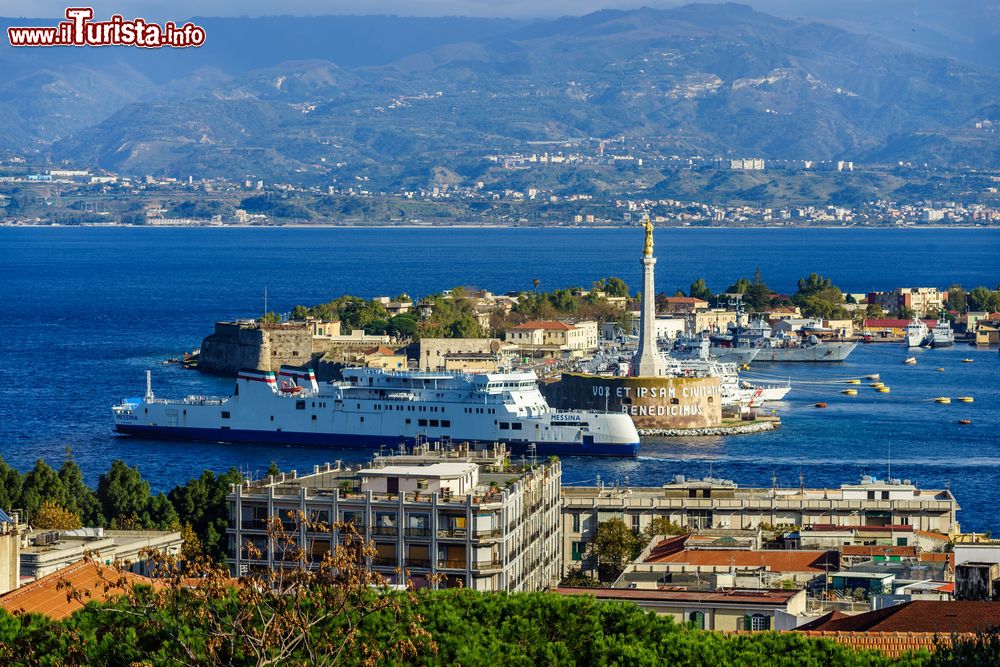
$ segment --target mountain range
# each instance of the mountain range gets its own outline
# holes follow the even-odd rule
[[[901,161],[980,167],[1000,167],[1000,134],[976,121],[1000,119],[1000,70],[830,23],[774,17],[743,5],[693,5],[664,9],[606,10],[582,16],[543,20],[386,17],[306,17],[192,19],[207,29],[207,45],[197,50],[140,52],[136,49],[0,49],[0,64],[7,74],[0,86],[0,154],[22,154],[36,162],[71,163],[135,174],[259,177],[318,183],[365,174],[383,186],[419,184],[445,167],[462,178],[475,178],[487,153],[534,150],[528,143],[625,136],[651,154],[754,156],[778,159],[837,159],[886,163]],[[2,19],[1,27],[26,21]]]

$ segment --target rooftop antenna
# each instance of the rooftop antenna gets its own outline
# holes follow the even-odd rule
[[[152,400],[154,396],[151,387],[151,371],[147,369],[146,372],[146,391],[145,398],[147,401]]]
[[[264,313],[265,317],[268,311],[268,287],[269,286],[265,285],[264,292],[264,310],[263,315]]]
[[[777,477],[775,472],[773,468],[772,467],[771,481],[773,490],[776,490],[777,486]]]
[[[891,441],[887,443],[888,449],[887,473],[887,478],[890,483],[892,479],[891,468]]]
[[[800,494],[804,494],[804,474],[800,460],[799,478],[800,488]]]

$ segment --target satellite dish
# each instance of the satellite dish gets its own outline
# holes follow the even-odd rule
[[[499,340],[494,339],[490,341],[489,347],[490,351],[495,354],[499,352],[501,348],[501,344]]]

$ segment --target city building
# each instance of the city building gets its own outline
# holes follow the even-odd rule
[[[869,531],[874,527],[888,539],[919,537],[919,530],[946,535],[957,533],[959,528],[956,516],[959,506],[949,490],[919,489],[911,484],[886,483],[866,476],[860,484],[846,484],[829,489],[789,488],[743,488],[728,480],[687,481],[679,475],[673,482],[657,487],[564,487],[563,492],[563,560],[565,569],[582,565],[582,556],[601,522],[618,517],[636,531],[646,530],[654,517],[662,517],[691,530],[712,529],[738,531],[768,527],[802,527],[798,534],[805,537],[796,542],[793,536],[788,545],[793,548],[832,549],[844,544],[811,540],[812,535],[822,535],[822,531],[809,531],[808,527],[848,526],[853,533],[858,525]]]
[[[493,338],[421,338],[419,342],[418,361],[419,370],[433,372],[447,370],[478,372],[494,372],[502,367],[509,366],[512,354],[517,350],[515,346]]]
[[[89,554],[96,560],[106,565],[119,564],[135,574],[146,575],[150,574],[150,564],[144,550],[154,549],[165,555],[178,555],[183,547],[183,539],[178,531],[146,531],[108,530],[97,527],[72,530],[46,531],[30,531],[23,536],[20,557],[21,579],[39,579],[81,561]]]
[[[919,317],[924,317],[937,314],[942,307],[946,294],[933,287],[919,287],[911,288],[906,287],[888,291],[867,293],[867,304],[874,304],[879,306],[888,313],[898,313],[904,310],[910,310]]]
[[[481,591],[531,591],[545,589],[559,577],[561,467],[557,458],[539,463],[511,461],[503,447],[477,451],[460,444],[453,449],[432,449],[425,444],[408,455],[379,456],[366,468],[343,467],[340,463],[314,467],[312,474],[299,475],[294,471],[259,481],[234,485],[229,498],[230,513],[229,544],[233,572],[240,574],[254,568],[282,566],[282,555],[268,538],[264,523],[268,517],[280,517],[284,523],[293,512],[313,518],[314,523],[333,525],[333,530],[298,529],[296,540],[313,561],[319,561],[340,539],[335,523],[349,522],[374,543],[376,554],[369,566],[393,583],[440,587],[460,586]],[[244,546],[250,541],[263,555],[255,560]]]
[[[505,332],[505,340],[509,343],[515,345],[520,352],[533,357],[556,358],[575,358],[596,350],[598,345],[598,324],[594,321],[584,321],[573,323],[557,321],[542,321],[534,320],[509,328]]]
[[[735,325],[737,320],[737,315],[736,311],[723,309],[708,309],[704,310],[699,310],[695,312],[687,333],[699,333],[705,331],[727,331],[729,325]]]
[[[20,581],[20,564],[19,560],[20,552],[21,535],[26,527],[19,522],[18,514],[9,515],[0,508],[0,595],[17,588]]]
[[[699,310],[705,310],[709,308],[709,302],[695,297],[672,296],[656,300],[660,313],[665,313],[673,315],[685,315],[692,314]]]

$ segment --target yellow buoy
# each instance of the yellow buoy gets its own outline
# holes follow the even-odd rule
[[[873,388],[874,388],[878,389],[884,386],[884,382],[876,382],[869,385]]]
[[[881,393],[889,393],[891,388],[887,386],[883,386],[878,388],[877,387],[877,391]]]
[[[942,404],[950,404],[951,402],[951,398],[949,397],[937,397],[933,400],[937,403]]]
[[[852,385],[859,385],[861,380],[857,379],[851,379],[847,381],[847,384]]]
[[[857,395],[857,393],[858,393],[856,389],[847,389],[840,392],[843,394],[851,396]]]
[[[957,400],[964,403],[970,403],[974,402],[974,398],[971,396],[961,396],[957,398]]]

